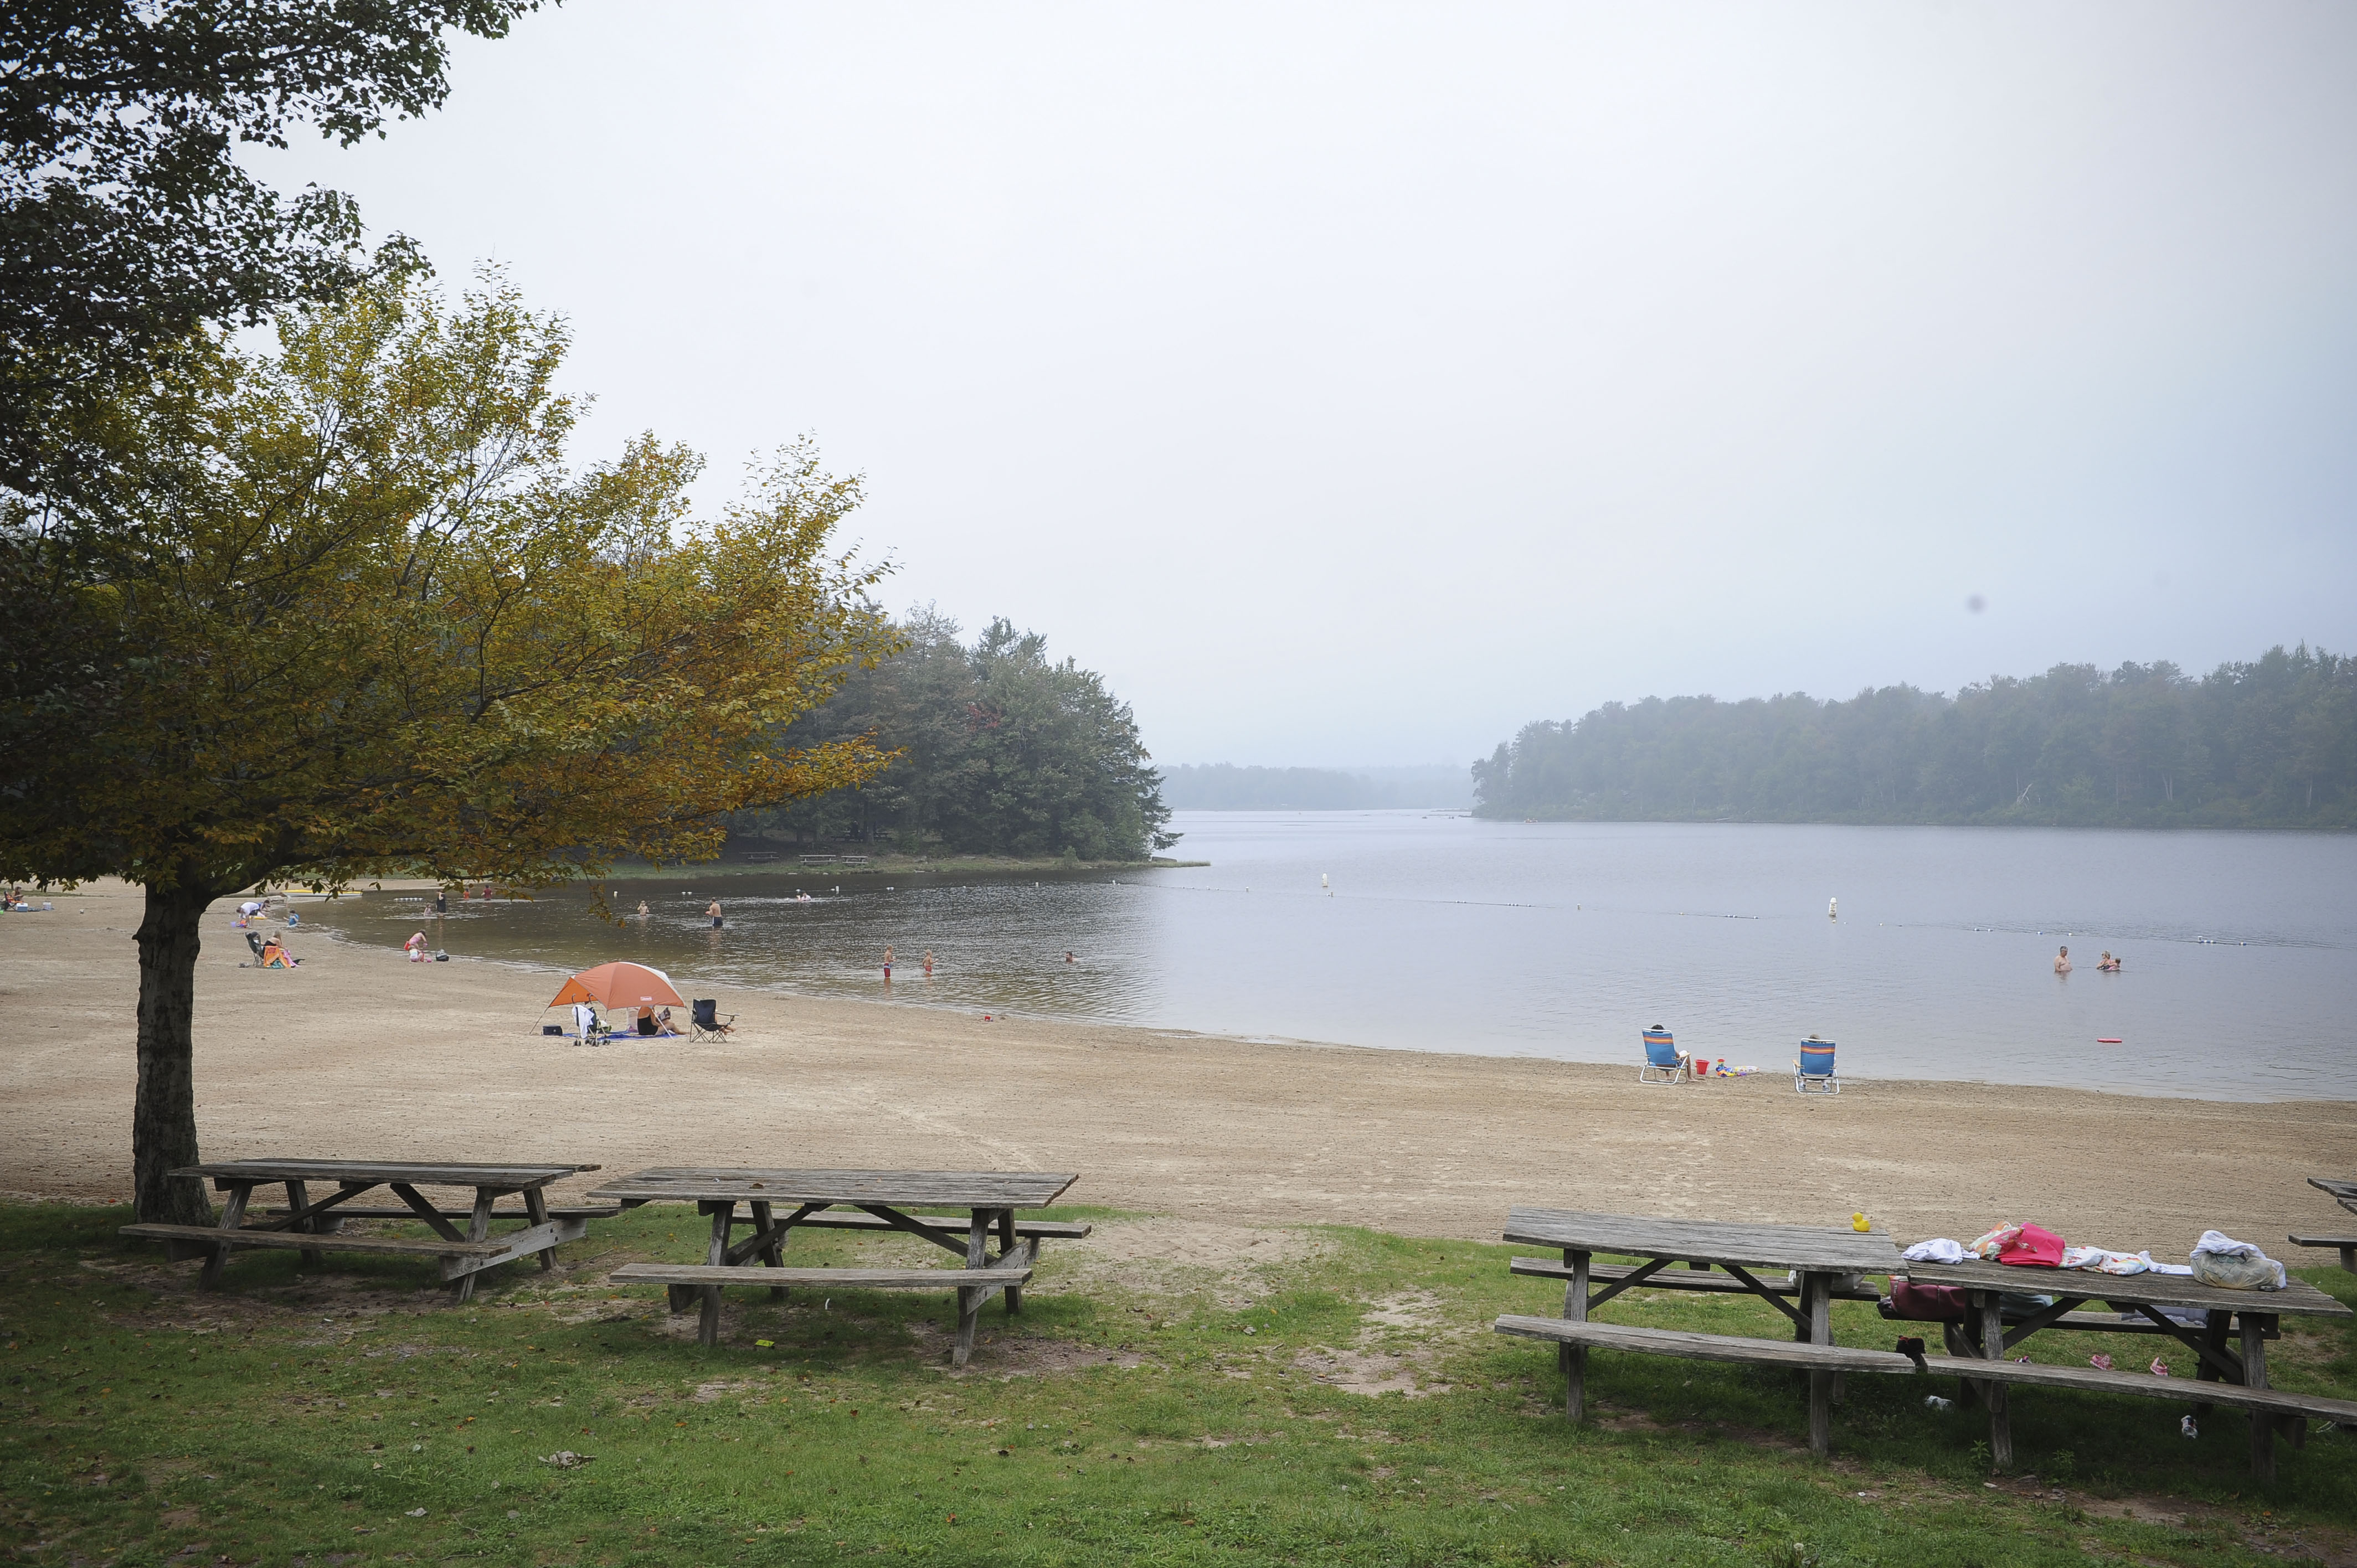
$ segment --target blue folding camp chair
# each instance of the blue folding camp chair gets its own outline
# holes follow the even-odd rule
[[[1834,1043],[1822,1041],[1813,1035],[1800,1046],[1801,1056],[1793,1061],[1796,1092],[1803,1094],[1814,1093],[1839,1094],[1840,1089],[1835,1073],[1835,1047]]]
[[[691,1007],[691,1044],[709,1039],[725,1039],[733,1033],[733,1020],[737,1015],[728,1015],[725,1019],[716,1015],[716,999],[694,999]]]
[[[1663,1026],[1658,1025],[1641,1033],[1648,1060],[1641,1068],[1639,1082],[1643,1083],[1670,1084],[1691,1080],[1693,1073],[1691,1054],[1680,1052],[1675,1047],[1672,1034]]]

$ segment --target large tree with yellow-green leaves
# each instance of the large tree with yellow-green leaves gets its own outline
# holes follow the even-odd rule
[[[93,413],[85,448],[105,454],[99,485],[84,475],[70,496],[13,496],[0,532],[0,876],[63,884],[113,874],[144,886],[133,1154],[142,1219],[201,1223],[210,1211],[199,1185],[167,1176],[198,1157],[190,1023],[202,914],[211,901],[266,879],[346,880],[397,873],[544,883],[627,857],[695,858],[717,849],[720,814],[860,781],[887,759],[863,740],[788,750],[778,737],[853,670],[891,650],[893,633],[866,593],[876,578],[834,535],[859,498],[856,481],[824,476],[806,444],[754,470],[747,497],[713,520],[697,519],[688,499],[699,459],[642,437],[609,464],[576,467],[565,451],[581,408],[552,384],[567,342],[561,321],[529,311],[496,274],[453,305],[413,274],[283,320],[274,352],[253,352],[214,337]]]

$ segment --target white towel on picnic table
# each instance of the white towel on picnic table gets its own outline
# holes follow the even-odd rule
[[[1939,1238],[1917,1242],[1903,1250],[1902,1260],[1909,1262],[1928,1262],[1943,1263],[1959,1263],[1968,1255],[1961,1243],[1952,1239]]]
[[[2065,1246],[2060,1267],[2063,1269],[2084,1269],[2114,1275],[2130,1275],[2145,1273],[2154,1266],[2147,1254],[2116,1251],[2094,1246]]]
[[[2276,1290],[2287,1289],[2287,1278],[2282,1263],[2269,1258],[2255,1245],[2237,1241],[2213,1230],[2204,1231],[2190,1253],[2190,1269],[2197,1281],[2226,1288]]]

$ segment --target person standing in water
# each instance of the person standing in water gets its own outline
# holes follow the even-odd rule
[[[636,914],[642,920],[648,918],[651,912],[647,903],[642,898],[637,906]]]
[[[883,976],[888,984],[894,961],[894,949],[888,944],[884,952]]]
[[[934,961],[933,956],[930,950],[925,950],[922,961],[924,974],[930,978],[933,972]]]
[[[2069,959],[2069,953],[2067,945],[2060,948],[2058,955],[2053,963],[2053,972],[2058,975],[2067,974],[2073,970]]]
[[[716,898],[709,904],[705,912],[711,922],[711,929],[719,929],[723,928],[723,915],[720,902]]]

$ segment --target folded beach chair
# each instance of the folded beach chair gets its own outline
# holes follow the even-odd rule
[[[1641,1069],[1639,1082],[1643,1083],[1673,1084],[1692,1079],[1693,1073],[1691,1054],[1677,1051],[1672,1033],[1659,1025],[1641,1033],[1647,1058]]]
[[[692,1002],[691,1030],[691,1044],[706,1039],[722,1039],[733,1033],[733,1014],[723,1019],[716,1015],[716,999],[696,999]]]
[[[1803,1094],[1816,1093],[1839,1094],[1840,1089],[1835,1073],[1835,1045],[1813,1036],[1800,1046],[1801,1056],[1794,1060],[1795,1091]]]

